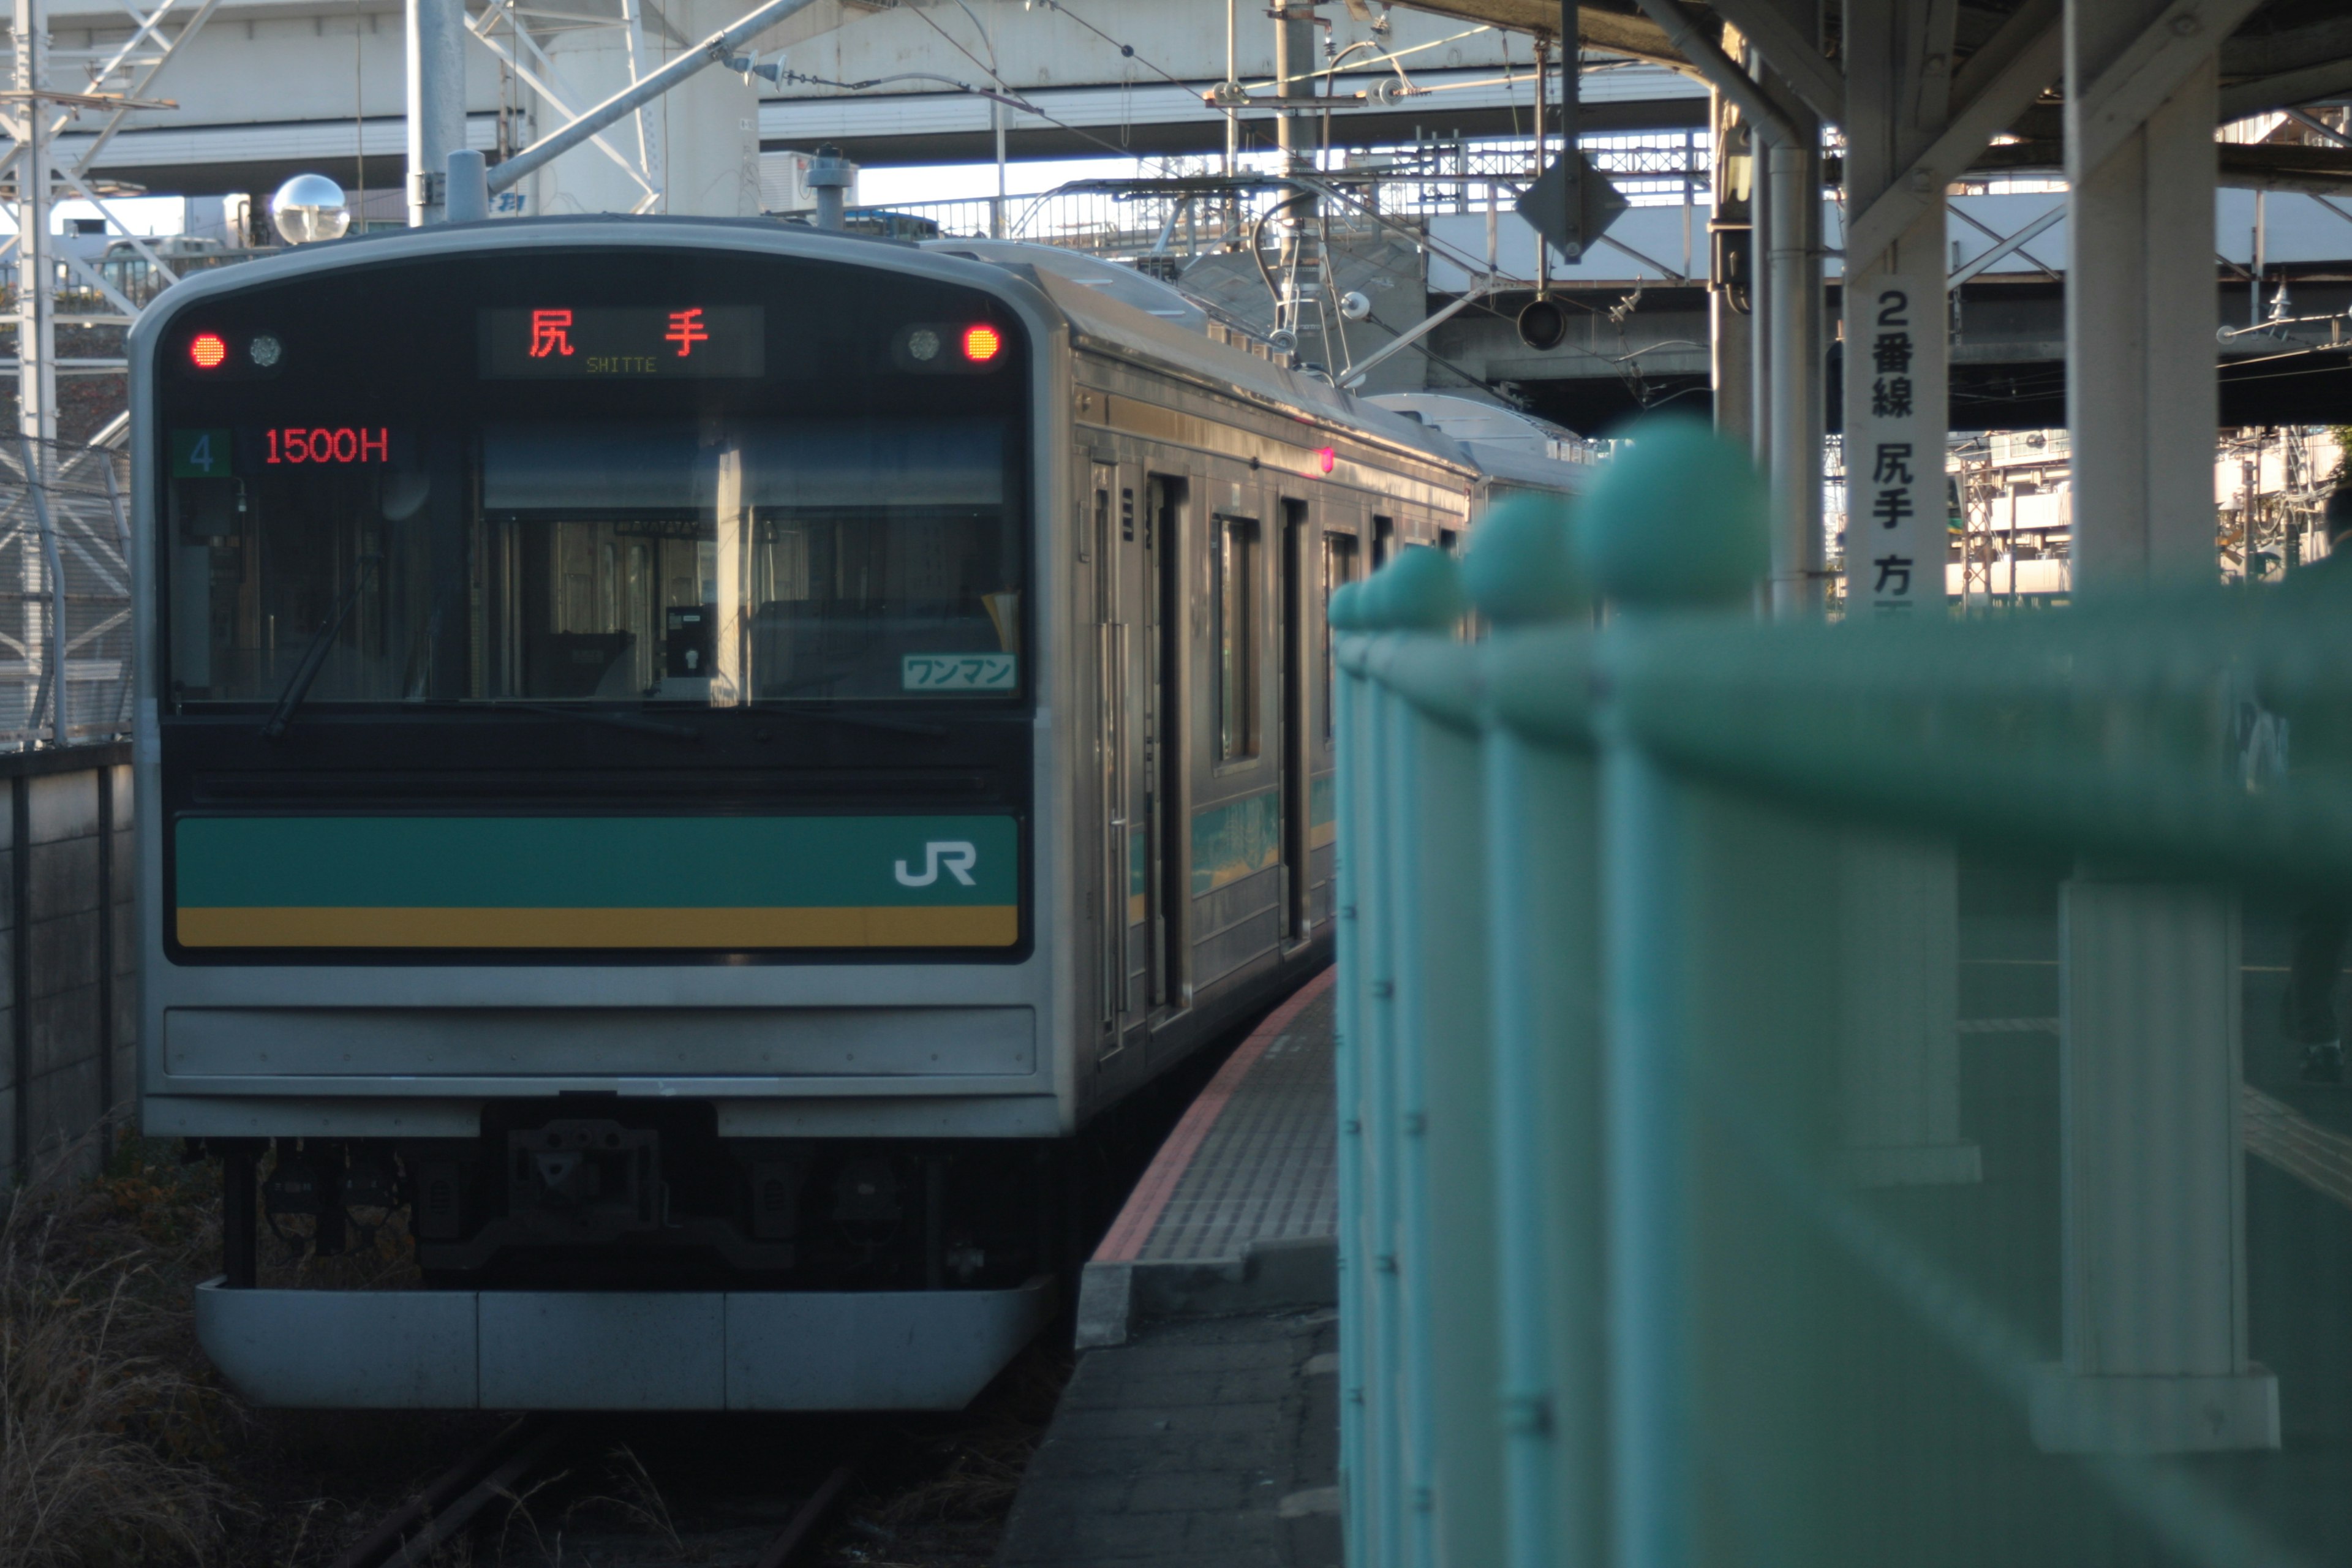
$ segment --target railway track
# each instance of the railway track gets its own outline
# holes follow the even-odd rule
[[[574,1479],[569,1499],[559,1489],[552,1500],[566,1524],[587,1503],[606,1502],[625,1515],[650,1561],[692,1559],[716,1564],[739,1562],[744,1568],[793,1568],[807,1562],[822,1530],[858,1478],[873,1445],[864,1434],[852,1436],[830,1468],[788,1467],[766,1497],[728,1497],[713,1519],[705,1498],[704,1519],[680,1519],[611,1422],[539,1415],[518,1418],[382,1518],[335,1560],[334,1568],[420,1568],[447,1555],[470,1532],[499,1522],[502,1538],[494,1560],[520,1564],[563,1559],[564,1524],[553,1528],[554,1550],[547,1551],[550,1530],[528,1516],[547,1492]],[[624,1456],[641,1484],[626,1498],[601,1497],[579,1473],[615,1456]],[[743,1521],[775,1511],[784,1516],[751,1552],[742,1541],[760,1528]],[[528,1543],[511,1552],[506,1545],[518,1516],[526,1519]],[[607,1543],[599,1562],[626,1561]]]

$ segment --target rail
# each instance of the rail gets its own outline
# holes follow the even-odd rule
[[[1334,599],[1339,766],[1342,1460],[1349,1562],[1678,1568],[1705,1563],[2302,1563],[2343,1559],[2348,1521],[2295,1506],[2342,1458],[2282,1456],[2281,1400],[2326,1424],[2352,1408],[2332,1359],[2344,1310],[2313,1249],[2340,1260],[2352,1149],[2333,1089],[2304,1084],[2269,1022],[2285,966],[2253,961],[2299,911],[2338,910],[2352,874],[2352,581],[2316,572],[2275,587],[2189,588],[2053,611],[1919,623],[1760,624],[1748,612],[1765,559],[1764,491],[1744,458],[1695,427],[1653,426],[1622,450],[1572,517],[1519,501],[1488,518],[1463,563],[1414,549]]]

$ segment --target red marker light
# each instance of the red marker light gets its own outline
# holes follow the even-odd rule
[[[968,328],[962,336],[962,351],[967,360],[976,363],[992,361],[1003,348],[1002,335],[994,327],[983,324],[977,324]]]
[[[1334,471],[1336,465],[1336,453],[1333,447],[1325,447],[1318,450],[1317,455],[1321,473],[1328,475]]]
[[[195,337],[190,344],[190,358],[197,369],[209,371],[220,367],[227,360],[228,349],[226,340],[217,334],[207,332]]]

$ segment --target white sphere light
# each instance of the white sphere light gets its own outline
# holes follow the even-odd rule
[[[289,178],[271,197],[270,209],[273,225],[288,244],[299,245],[341,237],[350,226],[351,216],[344,191],[336,182],[320,174],[301,174]]]

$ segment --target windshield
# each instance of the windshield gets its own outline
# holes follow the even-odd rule
[[[918,299],[853,278],[793,288],[796,275],[707,264],[700,291],[680,268],[619,279],[571,263],[548,268],[561,309],[500,302],[506,274],[473,290],[444,273],[383,286],[460,330],[408,342],[373,331],[315,283],[265,292],[192,324],[163,374],[167,670],[172,705],[600,703],[726,707],[771,702],[989,701],[1024,692],[1022,378],[992,327],[984,356],[958,354],[951,322],[978,317],[977,303]],[[639,308],[600,303],[658,275],[660,288],[712,303]]]
[[[598,422],[488,427],[474,452],[439,457],[386,431],[365,433],[383,462],[174,482],[182,534],[201,539],[203,575],[178,585],[203,591],[203,617],[180,620],[174,667],[184,700],[274,701],[316,636],[352,601],[310,690],[313,700],[628,700],[719,705],[778,699],[877,700],[1018,689],[1020,531],[1007,504],[1005,432],[984,419],[871,419],[714,425]]]

